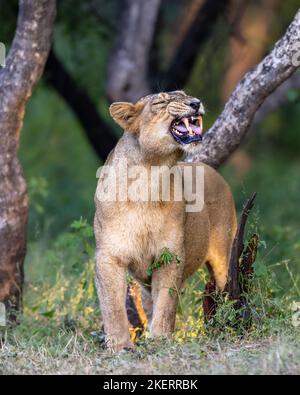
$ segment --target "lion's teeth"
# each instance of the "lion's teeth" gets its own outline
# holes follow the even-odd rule
[[[203,120],[202,116],[199,116],[198,118],[199,126],[202,132],[203,128]]]
[[[188,118],[183,118],[183,121],[185,125],[187,130],[188,130],[190,136],[192,136],[194,134],[192,128],[190,127]]]
[[[183,121],[187,129],[189,129],[189,123],[188,118],[183,118]]]

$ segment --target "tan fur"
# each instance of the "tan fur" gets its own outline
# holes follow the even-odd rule
[[[101,202],[96,198],[95,232],[97,248],[96,281],[108,345],[113,351],[132,346],[129,334],[125,305],[126,283],[126,271],[130,271],[139,282],[149,281],[147,270],[155,260],[159,259],[165,246],[182,260],[180,264],[173,263],[154,270],[151,281],[151,295],[144,290],[142,295],[143,301],[148,307],[146,311],[150,325],[150,336],[166,336],[174,331],[178,293],[185,279],[191,275],[204,263],[208,264],[219,288],[223,290],[227,279],[229,256],[232,242],[236,229],[236,216],[233,199],[229,187],[220,175],[207,165],[203,164],[205,172],[205,198],[203,211],[188,214],[185,210],[185,202],[165,201],[153,202],[139,202],[131,201]],[[149,171],[152,165],[164,165],[171,167],[182,159],[183,149],[187,152],[196,148],[197,142],[184,147],[177,143],[169,132],[170,125],[175,117],[188,115],[190,110],[189,103],[193,98],[180,91],[169,93],[162,93],[141,98],[136,104],[128,103],[115,103],[110,108],[111,115],[126,131],[107,160],[106,165],[116,166],[120,158],[126,158],[129,166],[142,165]],[[181,166],[196,166],[186,163]]]

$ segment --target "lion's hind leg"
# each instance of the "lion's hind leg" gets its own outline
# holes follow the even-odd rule
[[[126,308],[127,312],[128,320],[130,324],[130,329],[133,340],[136,340],[141,333],[151,324],[153,311],[153,303],[151,293],[151,289],[138,283],[138,282],[134,280],[130,284],[127,289],[126,304]]]

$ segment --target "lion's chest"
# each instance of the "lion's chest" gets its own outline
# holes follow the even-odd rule
[[[182,241],[182,236],[185,216],[183,208],[179,205],[171,202],[168,204],[160,204],[138,203],[127,204],[123,206],[119,204],[118,212],[109,219],[105,221],[105,226],[102,233],[102,244],[105,249],[108,249],[127,263],[135,271],[146,271],[153,261],[153,259],[157,258],[165,247],[171,250],[175,250]]]

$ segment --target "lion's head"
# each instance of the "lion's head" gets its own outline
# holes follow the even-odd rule
[[[149,153],[153,152],[158,153],[167,154],[179,149],[189,152],[190,148],[194,147],[200,143],[202,139],[202,117],[204,114],[204,107],[200,100],[194,97],[189,96],[182,91],[173,91],[154,94],[143,97],[135,103],[123,102],[119,102],[113,103],[110,107],[110,113],[113,119],[127,132],[135,134],[139,141],[141,148]]]

